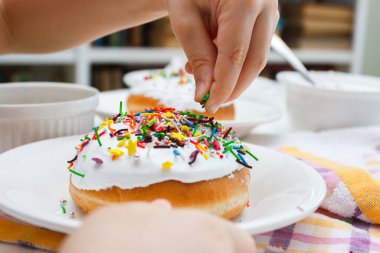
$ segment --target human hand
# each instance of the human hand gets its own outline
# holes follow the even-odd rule
[[[186,65],[186,70],[194,75],[196,83],[196,91],[195,100],[200,103],[205,93],[210,92],[210,97],[206,103],[206,110],[210,113],[214,113],[222,103],[235,99],[244,91],[265,67],[270,47],[270,43],[279,17],[277,0],[211,0],[207,1],[201,0],[167,0],[170,19],[173,31],[183,47],[189,61]]]
[[[182,209],[172,210],[164,202],[155,204],[133,203],[102,208],[90,214],[85,220],[83,225],[70,236],[62,246],[61,253],[80,253],[84,252],[101,253],[105,252],[110,253],[128,252],[151,253],[198,253],[202,252],[213,253],[255,253],[255,247],[254,242],[250,235],[238,229],[231,223],[222,219],[199,211]]]

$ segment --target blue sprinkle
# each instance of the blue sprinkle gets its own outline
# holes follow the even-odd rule
[[[185,122],[185,126],[186,125],[190,127],[193,128],[196,127],[192,124],[188,122]]]
[[[208,137],[209,141],[211,141],[215,133],[216,129],[216,128],[215,126],[212,130],[210,137],[209,138]]]
[[[247,165],[247,162],[246,161],[240,153],[237,153],[242,162]]]
[[[173,152],[175,156],[179,156],[181,154],[175,149],[174,148]]]

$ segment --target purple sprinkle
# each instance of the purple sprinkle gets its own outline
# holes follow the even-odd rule
[[[195,162],[198,155],[200,153],[199,150],[196,150],[192,152],[190,156],[191,161],[190,159],[189,164],[189,165],[193,164]]]
[[[86,140],[86,141],[82,143],[82,148],[83,148],[87,145],[89,144],[90,140]]]
[[[104,161],[99,158],[98,158],[95,157],[91,159],[97,164],[102,164],[103,162]]]

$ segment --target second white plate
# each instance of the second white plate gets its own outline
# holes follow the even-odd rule
[[[281,111],[276,107],[267,103],[244,98],[240,98],[234,102],[235,108],[235,119],[228,121],[221,121],[224,125],[233,127],[234,130],[238,132],[240,137],[247,135],[250,131],[252,129],[262,124],[274,121],[281,117]],[[125,104],[128,94],[129,96],[128,90],[123,89],[121,90],[117,90],[104,92],[100,93],[99,105],[97,109],[97,113],[102,117],[111,117],[118,112],[119,108],[119,103],[121,100]]]

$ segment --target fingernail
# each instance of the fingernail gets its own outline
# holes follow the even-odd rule
[[[218,104],[212,103],[209,105],[207,105],[206,110],[207,108],[207,112],[212,114],[216,112],[218,110],[219,106]]]
[[[203,96],[205,92],[206,94],[205,87],[206,87],[204,83],[205,82],[199,82],[198,84],[197,82],[196,89],[195,100],[199,102],[199,100],[200,102]]]
[[[157,199],[153,201],[152,200],[151,204],[158,206],[165,209],[170,210],[172,207],[170,202],[165,199]]]

